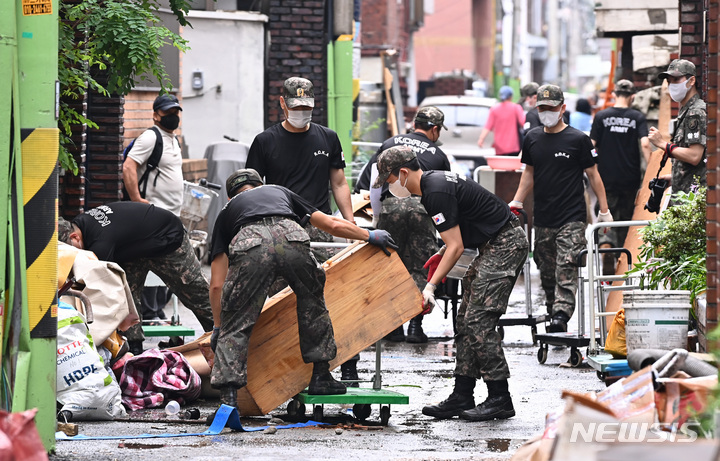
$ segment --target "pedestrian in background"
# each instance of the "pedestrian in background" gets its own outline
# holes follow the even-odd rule
[[[526,136],[522,151],[522,161],[525,165],[514,199],[510,204],[511,211],[522,209],[524,199],[532,190],[534,199],[533,220],[535,236],[533,256],[540,272],[541,284],[546,296],[548,312],[552,316],[548,332],[567,332],[567,324],[575,309],[578,278],[576,260],[578,253],[586,247],[585,232],[587,216],[583,172],[587,175],[600,207],[598,220],[602,222],[612,221],[612,216],[608,208],[603,184],[598,171],[595,159],[596,154],[590,138],[585,134],[567,125],[563,118],[565,108],[563,91],[557,85],[544,85],[538,89],[537,109],[543,127],[530,130]]]
[[[579,98],[576,103],[576,110],[570,114],[569,123],[570,126],[579,130],[587,134],[591,132],[593,118],[591,105],[587,98]]]
[[[459,259],[465,248],[477,248],[479,253],[470,264],[462,280],[463,299],[457,315],[455,342],[457,352],[454,390],[448,398],[439,404],[424,406],[422,413],[442,420],[456,416],[472,421],[480,421],[511,418],[515,413],[508,387],[509,370],[497,328],[500,316],[506,312],[509,297],[528,253],[528,240],[517,219],[504,202],[475,182],[453,172],[441,171],[423,171],[412,149],[406,146],[391,147],[381,154],[377,162],[378,176],[372,187],[378,188],[387,182],[394,191],[420,196],[423,205],[432,219],[445,244],[439,253],[428,261],[429,278],[423,291],[423,305],[428,312],[435,306],[435,290]],[[475,407],[474,390],[477,379],[484,379],[489,394],[486,400]]]
[[[493,146],[495,150],[496,155],[515,155],[519,154],[521,148],[520,139],[525,122],[525,114],[520,106],[512,102],[512,98],[514,93],[511,87],[507,86],[502,86],[499,91],[499,95],[501,102],[491,108],[487,121],[481,132],[478,141],[478,146],[482,147],[486,138],[490,131],[494,132]]]

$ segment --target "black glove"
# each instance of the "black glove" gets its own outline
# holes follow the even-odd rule
[[[386,255],[390,256],[391,253],[388,251],[387,246],[395,250],[398,250],[398,246],[397,246],[388,232],[384,230],[370,230],[369,235],[368,242],[374,245],[378,246],[382,248]]]
[[[220,329],[219,327],[214,327],[213,330],[211,337],[210,344],[212,351],[215,352],[219,335]]]

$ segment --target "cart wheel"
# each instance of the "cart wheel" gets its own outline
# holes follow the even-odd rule
[[[548,351],[547,345],[543,344],[542,343],[540,347],[538,350],[537,357],[538,361],[541,365],[545,363],[547,359]]]
[[[318,422],[322,422],[323,420],[323,409],[322,405],[314,405],[313,410],[313,420]]]
[[[288,405],[287,408],[288,415],[295,417],[299,417],[305,415],[306,408],[304,404],[297,399],[292,399]]]
[[[537,333],[537,329],[536,325],[532,325],[534,326],[531,326],[531,334],[532,342],[533,346],[537,345],[537,341],[536,337]]]
[[[353,413],[358,420],[363,421],[369,417],[371,413],[371,408],[369,404],[355,404],[353,407]]]
[[[578,367],[582,364],[583,360],[583,356],[581,351],[575,348],[571,349],[571,355],[569,359],[569,361],[572,367]]]
[[[596,373],[599,380],[604,382],[606,377],[606,374],[600,371],[597,371]]]
[[[501,340],[504,340],[504,327],[501,325],[500,324],[497,328],[498,333],[500,334]]]
[[[387,405],[385,405],[380,407],[380,417],[381,425],[386,426],[388,425],[388,423],[390,416],[390,407]]]

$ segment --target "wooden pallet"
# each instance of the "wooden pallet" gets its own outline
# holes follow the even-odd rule
[[[355,243],[325,263],[326,277],[325,293],[326,303],[332,320],[338,355],[331,363],[332,370],[421,312],[422,296],[395,251],[389,258],[377,247],[364,243]],[[296,309],[296,297],[289,287],[267,301],[251,336],[248,360],[248,385],[238,392],[238,406],[244,416],[265,415],[303,390],[309,382],[313,364],[304,364],[300,353]],[[208,335],[203,342],[209,341]]]

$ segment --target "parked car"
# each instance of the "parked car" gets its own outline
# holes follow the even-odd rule
[[[466,165],[472,170],[477,166],[485,164],[484,157],[496,155],[493,147],[493,132],[488,135],[482,148],[477,147],[477,141],[489,115],[490,110],[498,101],[494,98],[459,95],[457,96],[428,96],[420,103],[419,107],[432,106],[438,107],[445,114],[445,124],[449,131],[441,133],[441,147],[447,154],[451,155],[458,161]]]

